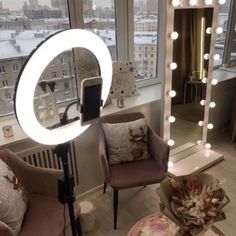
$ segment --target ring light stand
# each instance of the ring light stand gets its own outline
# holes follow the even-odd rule
[[[69,174],[67,155],[69,148],[69,142],[82,133],[91,125],[81,126],[80,121],[76,120],[71,123],[68,122],[67,115],[68,107],[63,116],[64,118],[59,127],[52,129],[47,129],[40,124],[35,116],[33,103],[34,93],[38,80],[46,67],[56,56],[63,52],[72,48],[80,47],[90,50],[95,56],[99,64],[102,79],[104,80],[102,91],[101,100],[105,101],[109,93],[112,77],[112,60],[108,49],[104,42],[95,33],[80,29],[71,29],[69,30],[61,31],[50,37],[40,44],[37,49],[33,51],[22,68],[17,81],[14,101],[16,118],[21,127],[29,137],[39,143],[47,145],[55,145],[59,144],[55,149],[57,156],[61,158],[63,165],[64,173],[64,177],[59,180],[59,190],[64,193],[59,195],[59,200],[68,204],[69,211],[73,236],[81,235],[80,229],[76,231],[74,211],[73,207],[74,197],[73,189],[74,183],[73,179]]]

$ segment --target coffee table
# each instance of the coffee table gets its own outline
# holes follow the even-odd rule
[[[170,220],[164,215],[160,213],[155,213],[153,214],[148,216],[142,219],[135,224],[128,233],[128,236],[175,236],[179,228],[177,225]],[[214,226],[212,226],[207,232],[202,235],[203,236],[225,236],[221,231]]]

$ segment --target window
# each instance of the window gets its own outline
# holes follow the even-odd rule
[[[54,0],[41,0],[33,1],[17,0],[17,5],[8,0],[1,0],[1,9],[5,16],[1,18],[0,31],[0,81],[6,78],[13,86],[17,79],[19,72],[27,57],[40,43],[59,31],[70,28],[71,25],[76,28],[82,28],[92,31],[102,38],[108,47],[113,60],[117,60],[116,37],[115,33],[116,29],[115,7],[114,0],[62,0],[58,1]],[[45,69],[40,77],[40,80],[46,80],[55,79],[56,85],[58,89],[56,96],[58,102],[67,102],[71,99],[75,99],[78,95],[77,86],[83,78],[94,76],[98,75],[99,71],[97,61],[93,54],[87,50],[83,49],[74,49],[62,53],[55,58]],[[0,98],[0,116],[15,112],[12,103],[13,93],[7,104]],[[35,91],[35,98],[48,91],[48,89],[44,90],[38,85]],[[9,73],[5,73],[4,63],[9,64]],[[47,8],[47,17],[42,11]],[[73,7],[73,4],[82,4],[78,7]],[[79,9],[83,9],[82,15],[81,13]],[[67,5],[67,2],[73,3]],[[2,93],[4,97],[6,93]]]
[[[8,85],[8,81],[6,80],[4,80],[2,81],[3,87],[7,87]]]
[[[63,57],[61,58],[60,59],[61,64],[65,64],[65,60]]]
[[[11,100],[11,94],[10,93],[6,93],[5,96],[7,100]]]
[[[19,64],[13,64],[13,71],[16,72],[19,70],[18,65]]]
[[[69,90],[70,88],[69,83],[68,82],[64,82],[64,88],[65,90]]]
[[[57,73],[56,72],[52,72],[52,78],[56,78],[57,77]]]
[[[231,44],[230,57],[230,61],[235,61],[236,59],[236,20],[235,23],[233,30],[233,35]]]
[[[222,66],[224,66],[220,68],[228,70],[228,66],[229,68],[230,66],[229,70],[232,72],[236,72],[236,23],[236,19],[235,15],[236,7],[236,1],[230,0],[226,2],[226,3],[221,11],[224,11],[226,16],[227,16],[227,22],[225,19],[225,23],[223,25],[223,34],[225,38],[224,43],[223,41],[223,46],[221,45],[223,49],[223,57]]]
[[[104,0],[100,1],[82,0],[83,6],[83,21],[84,28],[95,33],[104,41],[108,48],[110,52],[112,59],[116,60],[117,56],[116,49],[115,20],[115,11],[114,0]],[[78,58],[79,56],[80,62],[78,66],[80,73],[80,77],[81,79],[89,77],[98,75],[99,71],[97,61],[93,54],[87,50],[83,49],[78,49],[79,53]],[[80,4],[80,0],[79,3]]]
[[[50,64],[51,66],[55,66],[55,60],[56,59],[52,60]]]
[[[3,73],[1,74],[5,73],[5,67],[2,65],[0,65],[0,73]]]
[[[234,67],[234,71],[236,71],[235,67],[236,61],[236,19],[235,15],[236,7],[236,3],[235,1],[231,1],[230,8],[229,18],[228,29],[226,37],[226,47],[224,55],[224,64],[225,64],[229,67],[233,66]]]
[[[222,60],[223,56],[226,37],[228,23],[229,15],[230,4],[230,0],[229,1],[225,1],[227,2],[223,5],[220,5],[220,7],[218,17],[218,27],[222,27],[223,29],[223,33],[221,34],[217,34],[215,48],[215,52],[220,55],[221,60],[218,60],[214,61],[214,66],[216,66],[222,64]]]
[[[67,0],[63,0],[57,1],[53,0],[41,1],[33,1],[17,0],[13,5],[11,0],[1,0],[1,10],[2,14],[0,28],[0,80],[3,87],[8,87],[7,81],[14,87],[21,68],[28,56],[42,41],[61,30],[70,28],[70,23],[68,11]],[[76,98],[76,86],[72,50],[70,50],[62,53],[51,62],[45,69],[40,78],[42,80],[49,80],[58,76],[56,83],[60,91],[57,93],[58,100],[62,102],[68,101],[67,96],[64,95],[64,81],[68,79],[69,86],[73,88],[69,96],[71,99]],[[12,101],[14,92],[14,89],[5,88],[5,90],[0,94],[0,117],[14,112],[14,109]],[[58,77],[61,74],[61,64],[63,64],[63,70],[67,71],[67,78]],[[38,85],[35,92],[35,97],[45,92]],[[43,9],[47,9],[47,17],[43,13]],[[49,17],[52,20],[48,20]],[[7,103],[5,98],[7,98]]]
[[[157,55],[157,42],[158,8],[158,0],[154,0],[144,1],[134,0],[134,13],[133,17],[134,25],[134,31],[133,35],[134,39],[134,53],[136,53],[136,48],[139,48],[141,53],[144,53],[139,58],[140,61],[138,71],[139,75],[137,78],[138,81],[149,79],[153,77],[157,77],[156,71],[157,67],[157,56],[154,57],[154,54]],[[151,65],[151,63],[148,63],[147,58],[152,58],[155,73],[153,74],[150,66],[147,67],[147,65]],[[141,66],[145,64],[145,67]],[[140,49],[143,48],[143,51]]]
[[[94,1],[83,0],[83,8],[84,24],[84,28],[94,32],[95,33],[101,37],[108,47],[110,53],[113,60],[116,60],[116,45],[115,24],[115,11],[114,0],[110,0]]]

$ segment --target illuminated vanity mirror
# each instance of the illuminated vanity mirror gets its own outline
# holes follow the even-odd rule
[[[216,105],[211,100],[211,88],[215,81],[213,77],[213,60],[218,59],[219,55],[215,54],[215,46],[216,34],[219,28],[217,22],[219,7],[224,1],[213,1],[207,0],[203,1],[181,0],[174,0],[170,1],[159,1],[160,14],[159,17],[159,31],[158,76],[162,81],[162,117],[161,134],[163,138],[171,147],[168,171],[170,175],[185,175],[200,171],[210,166],[223,159],[222,155],[210,149],[211,145],[207,143],[207,131],[214,127],[209,122],[209,110]]]
[[[171,147],[171,154],[173,155],[181,151],[196,145],[198,140],[202,140],[202,132],[203,128],[200,121],[204,121],[204,102],[206,99],[206,86],[205,79],[207,76],[211,38],[211,34],[207,34],[206,29],[212,25],[213,8],[188,9],[176,9],[174,12],[174,32],[178,32],[179,37],[173,41],[173,61],[177,64],[177,68],[172,73],[172,89],[176,92],[176,96],[172,98],[171,105],[171,113],[174,118],[175,116],[175,122],[171,123],[170,132],[170,138],[175,141],[175,145]]]

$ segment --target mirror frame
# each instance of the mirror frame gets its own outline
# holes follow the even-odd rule
[[[215,1],[210,5],[206,5],[203,0],[199,0],[196,6],[191,6],[187,0],[181,0],[179,6],[173,6],[171,1],[159,1],[159,34],[158,71],[158,78],[161,78],[162,84],[161,124],[161,135],[163,139],[167,142],[171,139],[170,134],[170,123],[167,118],[171,116],[171,98],[168,93],[172,90],[172,71],[169,64],[173,62],[173,39],[171,39],[170,35],[174,30],[174,11],[177,9],[194,9],[211,8],[213,9],[211,37],[210,46],[209,57],[209,61],[207,71],[208,71],[207,76],[206,95],[204,113],[204,122],[202,134],[202,139],[201,143],[180,151],[180,152],[170,157],[170,162],[174,163],[181,160],[187,156],[206,148],[207,138],[207,132],[208,130],[207,125],[209,121],[209,117],[210,109],[209,104],[211,101],[211,94],[213,70],[213,58],[215,51],[216,34],[216,30],[218,23],[218,16],[219,8],[220,4]]]

